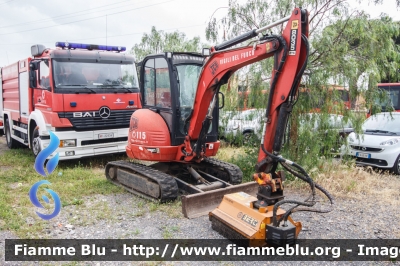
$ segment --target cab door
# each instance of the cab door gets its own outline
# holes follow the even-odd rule
[[[181,61],[174,65],[174,69],[177,82],[176,96],[177,94],[176,116],[177,120],[175,125],[174,138],[179,145],[183,143],[188,130],[197,91],[198,81],[203,65],[198,63],[196,60],[188,60],[186,61]],[[206,142],[215,142],[218,138],[218,118],[219,120],[218,98],[212,114],[213,118],[212,123],[207,134]],[[201,108],[207,108],[210,106],[205,106]]]
[[[169,64],[165,57],[161,55],[157,56],[149,56],[144,59],[141,65],[141,72],[140,77],[142,100],[143,108],[149,109],[160,114],[168,126],[171,138],[172,145],[175,145],[172,133],[174,127],[173,114],[173,107],[175,103],[171,87],[170,71]]]

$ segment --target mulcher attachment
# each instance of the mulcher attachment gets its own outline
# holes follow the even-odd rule
[[[229,239],[243,243],[243,239],[247,239],[246,245],[253,246],[262,246],[267,244],[276,245],[279,241],[290,244],[298,235],[301,229],[301,222],[294,222],[289,216],[287,227],[272,227],[273,207],[275,206],[270,206],[255,208],[253,204],[257,202],[257,198],[246,193],[242,192],[225,195],[220,205],[209,214],[209,218],[212,224],[212,228],[219,233]],[[279,208],[277,209],[277,219],[281,218],[285,211]],[[268,241],[271,237],[271,242]]]

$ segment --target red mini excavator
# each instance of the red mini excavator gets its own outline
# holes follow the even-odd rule
[[[179,190],[187,192],[182,198],[183,213],[189,218],[207,213],[212,210],[210,217],[214,228],[229,237],[252,239],[288,240],[296,238],[301,229],[301,223],[292,221],[290,214],[296,211],[325,211],[314,209],[316,188],[321,190],[332,202],[332,198],[324,189],[317,185],[299,165],[283,158],[280,154],[285,128],[293,106],[296,102],[298,87],[308,59],[308,15],[306,10],[295,8],[291,15],[262,28],[253,30],[226,42],[203,51],[203,55],[191,53],[167,53],[147,56],[141,63],[140,74],[140,83],[143,108],[134,112],[131,118],[128,142],[126,149],[128,156],[135,159],[158,162],[148,166],[124,161],[111,162],[106,165],[106,175],[108,179],[134,193],[163,201],[176,199]],[[219,89],[237,69],[273,56],[275,61],[265,118],[258,160],[255,167],[254,182],[238,185],[242,179],[242,172],[237,166],[209,158],[215,155],[219,147],[217,139],[219,98]],[[279,164],[292,174],[309,183],[311,190],[311,196],[303,201],[284,200],[283,191],[284,172],[276,170]],[[269,35],[260,35],[263,31],[286,22],[286,26],[281,36]],[[251,45],[239,47],[235,45],[257,37]],[[292,204],[288,211],[278,208],[284,204]],[[253,193],[258,197],[249,196]],[[220,203],[219,207],[213,210]]]

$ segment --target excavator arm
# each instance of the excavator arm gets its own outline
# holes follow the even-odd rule
[[[291,15],[277,22],[257,30],[251,31],[217,46],[211,47],[211,55],[207,58],[199,78],[195,100],[188,130],[181,156],[187,161],[201,161],[204,157],[205,136],[212,119],[211,112],[214,106],[216,96],[221,85],[225,84],[233,73],[240,68],[273,56],[275,57],[275,67],[273,71],[269,101],[266,107],[266,116],[263,133],[263,146],[265,150],[279,152],[282,141],[283,131],[286,124],[288,107],[295,96],[307,58],[308,19],[306,11],[296,8]],[[262,36],[253,45],[228,49],[232,46],[254,37],[263,31],[286,21],[288,22],[282,36]],[[270,162],[266,153],[260,148],[258,168],[263,171]]]
[[[187,140],[199,139],[193,147],[197,148],[192,154],[198,158],[203,157],[198,152],[197,144],[201,143],[203,129],[208,123],[200,123],[207,110],[200,106],[208,106],[205,98],[209,100],[214,97],[219,85],[226,82],[230,75],[239,68],[269,57],[274,56],[274,65],[266,110],[258,159],[255,168],[256,172],[252,177],[259,185],[256,197],[240,192],[225,195],[220,205],[209,214],[213,229],[231,239],[240,239],[244,238],[250,240],[250,245],[280,245],[294,242],[301,230],[301,223],[292,221],[290,214],[296,211],[328,212],[332,209],[318,209],[314,207],[316,202],[315,197],[317,189],[327,196],[333,206],[333,199],[328,192],[313,181],[302,167],[295,163],[282,157],[280,152],[289,116],[296,101],[297,94],[301,79],[307,64],[309,51],[308,40],[308,11],[295,8],[290,16],[268,26],[245,34],[212,49],[213,53],[204,67],[199,83],[194,113]],[[276,171],[278,164],[295,176],[309,184],[311,192],[309,197],[303,201],[291,200],[284,200],[283,192],[285,175],[283,171]],[[281,36],[261,36],[254,46],[227,50],[220,50],[236,44],[268,28],[279,24],[288,21]],[[280,208],[283,204],[291,204],[287,212]]]

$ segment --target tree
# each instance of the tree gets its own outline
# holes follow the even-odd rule
[[[313,39],[313,50],[311,54],[310,64],[310,68],[316,75],[324,73],[324,75],[330,77],[334,76],[339,83],[348,84],[351,94],[353,98],[366,91],[359,88],[360,77],[364,76],[368,76],[364,81],[368,81],[363,88],[374,88],[378,82],[397,75],[400,63],[400,55],[399,46],[395,40],[399,36],[400,30],[398,23],[393,22],[391,18],[387,17],[383,17],[380,19],[370,20],[368,15],[361,13],[357,13],[349,17],[344,18],[329,26],[324,28],[321,34]]]
[[[192,40],[187,40],[185,34],[181,32],[177,31],[171,33],[167,33],[163,31],[157,31],[154,25],[151,30],[150,34],[145,33],[142,37],[140,44],[136,44],[132,47],[131,52],[135,57],[137,61],[141,61],[144,57],[150,54],[154,54],[168,51],[191,52],[200,52],[201,47],[200,38],[195,36]]]
[[[310,33],[310,54],[306,72],[308,77],[302,80],[302,84],[311,91],[309,99],[300,98],[294,109],[291,123],[296,127],[300,113],[309,112],[311,104],[330,97],[328,93],[330,85],[335,84],[348,87],[353,98],[362,95],[366,98],[368,106],[372,101],[372,90],[365,89],[375,87],[378,82],[397,73],[400,64],[399,47],[395,40],[399,37],[400,31],[398,23],[393,22],[391,18],[384,16],[376,20],[371,20],[369,16],[363,12],[350,10],[346,0],[282,0],[278,1],[270,0],[249,0],[244,4],[240,4],[235,0],[229,2],[228,14],[220,21],[213,19],[209,22],[206,31],[207,39],[215,42],[232,38],[255,28],[259,28],[279,19],[288,16],[296,6],[301,6],[309,11]],[[266,60],[248,68],[245,75],[252,92],[261,90],[270,77],[264,73],[271,73],[272,65],[272,60]],[[292,145],[290,152],[293,159],[304,159],[304,150],[315,147],[315,154],[311,155],[312,151],[308,151],[309,157],[316,158],[321,157],[320,146],[325,144],[326,138],[317,139],[312,135],[307,138],[300,136],[296,145]],[[358,130],[364,117],[357,117],[342,106],[338,111],[351,120]],[[331,105],[325,104],[322,113],[327,114],[335,107],[332,101]],[[283,26],[272,29],[272,33],[280,34]],[[292,139],[296,139],[297,134],[292,134]],[[322,119],[328,119],[327,115],[322,115]],[[374,0],[377,5],[382,2]]]

